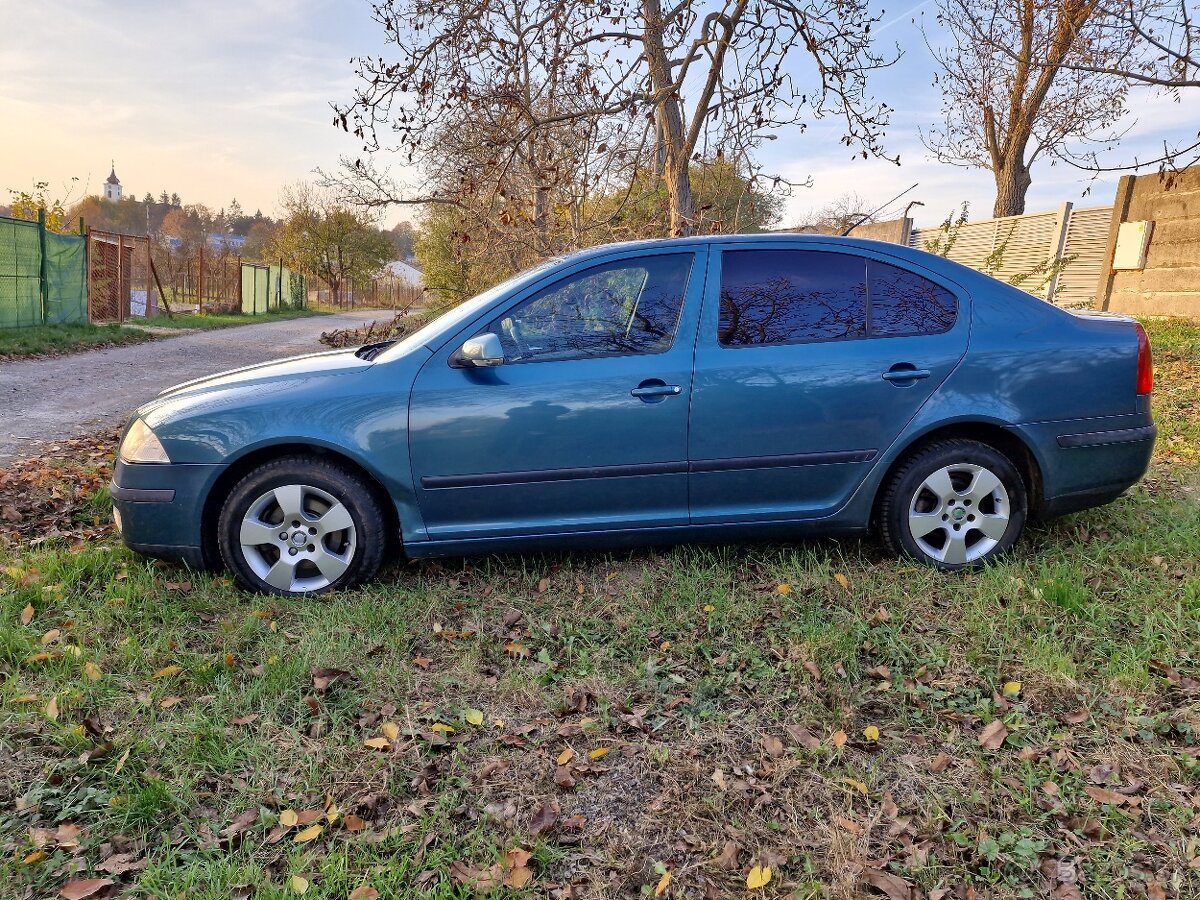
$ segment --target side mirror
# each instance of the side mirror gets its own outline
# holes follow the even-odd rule
[[[505,360],[505,354],[499,337],[493,333],[486,333],[468,340],[450,357],[450,364],[455,367],[485,367],[501,365]]]

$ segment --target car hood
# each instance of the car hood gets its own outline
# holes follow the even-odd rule
[[[158,396],[158,400],[173,399],[219,390],[234,386],[249,386],[265,382],[360,371],[371,366],[373,362],[357,358],[354,348],[307,354],[243,367],[188,381],[163,390]]]

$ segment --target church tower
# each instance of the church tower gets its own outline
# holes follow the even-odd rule
[[[119,179],[115,173],[115,160],[110,174],[106,180],[104,190],[105,199],[113,201],[121,201],[123,190]]]

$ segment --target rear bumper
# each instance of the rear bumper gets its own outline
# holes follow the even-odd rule
[[[1038,518],[1049,518],[1098,506],[1113,501],[1143,477],[1152,457],[1157,427],[1143,418],[1141,422],[1129,421],[1135,417],[1114,417],[1109,420],[1080,420],[1068,422],[1046,423],[1022,427],[1033,445],[1042,449],[1039,454],[1043,478],[1043,500],[1037,511]]]
[[[183,562],[199,569],[205,565],[202,524],[204,501],[213,483],[224,467],[217,465],[167,464],[127,464],[119,460],[115,466],[110,491],[113,499],[114,513],[123,541],[130,549],[148,556]]]

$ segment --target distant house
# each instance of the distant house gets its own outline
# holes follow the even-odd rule
[[[389,275],[401,282],[416,287],[422,286],[423,274],[419,269],[407,262],[398,260],[390,263],[386,267]]]
[[[207,240],[207,244],[210,249],[218,251],[226,250],[232,252],[241,252],[246,241],[246,237],[242,235],[227,233],[208,233],[206,236]]]

